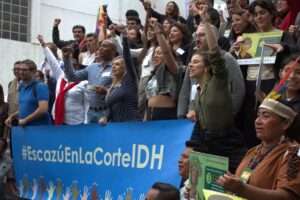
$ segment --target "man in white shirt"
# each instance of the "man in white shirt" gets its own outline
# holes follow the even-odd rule
[[[79,64],[86,66],[90,65],[90,64],[94,63],[95,59],[95,53],[98,47],[97,42],[97,35],[94,33],[91,33],[87,34],[85,39],[87,50],[86,52],[81,52],[79,56]]]
[[[69,88],[67,92],[65,92],[64,103],[64,118],[63,123],[68,125],[72,125],[83,124],[87,122],[87,112],[89,104],[88,103],[87,95],[86,91],[87,81],[81,81],[76,84],[72,87]],[[38,39],[43,49],[44,55],[49,64],[49,66],[53,74],[53,79],[57,80],[56,91],[56,99],[62,91],[69,87],[73,83],[67,80],[65,76],[64,72],[61,67],[61,63],[57,60],[52,52],[46,45],[41,35],[39,34]],[[55,102],[52,110],[52,114],[55,121],[56,106],[56,102]],[[62,86],[62,82],[66,83]]]

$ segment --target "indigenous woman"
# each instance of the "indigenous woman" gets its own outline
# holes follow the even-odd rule
[[[249,150],[241,162],[234,176],[228,173],[220,177],[217,182],[227,190],[249,200],[263,199],[284,200],[295,200],[300,198],[300,170],[299,172],[300,162],[299,154],[297,157],[297,152],[299,152],[299,145],[290,143],[292,142],[285,136],[297,113],[292,108],[281,102],[268,98],[263,101],[259,108],[255,124],[257,136],[261,141],[259,145]]]

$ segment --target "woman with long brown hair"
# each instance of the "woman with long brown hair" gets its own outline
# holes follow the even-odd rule
[[[217,35],[213,30],[213,26],[208,21],[208,16],[207,11],[204,10],[201,16],[203,20],[204,36],[207,41],[208,51],[204,52],[198,51],[194,53],[188,66],[190,78],[197,81],[197,93],[194,102],[194,106],[193,110],[196,114],[196,124],[193,132],[192,139],[198,140],[202,145],[207,147],[207,153],[229,157],[229,167],[230,171],[234,171],[244,154],[245,150],[243,138],[240,132],[236,129],[234,121],[233,106],[232,100],[228,84],[228,70],[225,65],[225,61],[221,54],[221,51],[217,42]]]
[[[155,26],[155,35],[159,45],[155,48],[152,59],[153,70],[150,77],[148,78],[145,89],[147,97],[147,103],[146,120],[154,120],[173,119],[177,119],[177,98],[179,90],[181,74],[182,70],[181,66],[177,63],[170,47],[167,43],[167,41],[164,35],[163,30],[160,24],[156,23]]]
[[[245,100],[242,112],[247,113],[244,117],[242,126],[242,130],[244,134],[249,148],[253,147],[259,143],[259,141],[256,137],[254,123],[256,117],[257,103],[258,99],[256,95],[257,91],[256,85],[259,75],[259,69],[261,69],[261,74],[260,78],[261,80],[260,89],[263,93],[268,94],[273,88],[275,84],[276,80],[278,76],[278,69],[276,69],[274,64],[263,64],[261,68],[260,68],[258,64],[250,64],[245,71],[246,89],[246,93]],[[255,25],[257,29],[257,33],[276,32],[281,31],[275,27],[274,22],[276,14],[275,12],[275,8],[272,2],[265,0],[256,0],[250,4],[250,12],[253,16]]]

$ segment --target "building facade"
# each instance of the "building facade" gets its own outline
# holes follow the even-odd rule
[[[95,32],[95,26],[97,13],[100,3],[108,5],[108,13],[112,20],[117,23],[125,23],[125,12],[129,9],[135,9],[140,13],[140,17],[143,22],[145,16],[145,12],[139,0],[54,0],[0,0],[0,53],[1,57],[0,68],[0,82],[3,86],[5,90],[5,95],[7,95],[7,87],[8,83],[13,77],[12,69],[14,61],[26,59],[33,59],[38,65],[43,58],[41,49],[36,38],[38,34],[42,34],[47,42],[52,42],[52,26],[55,18],[61,18],[60,31],[61,39],[67,40],[72,39],[72,27],[76,24],[83,24],[86,28],[87,32]],[[163,13],[168,0],[152,0],[153,8]],[[175,0],[179,6],[182,17],[187,15],[188,3],[191,0]]]

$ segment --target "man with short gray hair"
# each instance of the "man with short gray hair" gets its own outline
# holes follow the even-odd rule
[[[96,62],[88,66],[84,69],[76,71],[74,69],[71,61],[72,55],[72,48],[66,47],[62,49],[63,53],[64,69],[65,74],[68,80],[73,82],[85,80],[88,80],[88,93],[89,109],[87,115],[88,123],[97,123],[101,117],[106,116],[107,108],[105,101],[105,96],[109,87],[111,86],[112,81],[111,74],[112,64],[112,60],[116,55],[116,46],[112,41],[107,39],[102,42],[100,46],[96,52]]]
[[[240,67],[237,62],[235,58],[228,52],[222,51],[222,55],[225,61],[225,64],[228,70],[229,80],[229,84],[228,86],[231,93],[233,110],[234,114],[238,113],[242,105],[244,99],[245,93],[245,88],[244,79]],[[192,105],[192,101],[194,98],[195,94],[194,90],[195,86],[194,81],[189,78],[188,68],[187,70],[184,79],[181,91],[180,92],[178,103],[178,117],[185,117]],[[208,46],[205,34],[205,28],[203,24],[200,24],[197,29],[196,33],[195,50],[208,51]],[[219,34],[217,28],[211,25],[214,33],[217,39]]]

